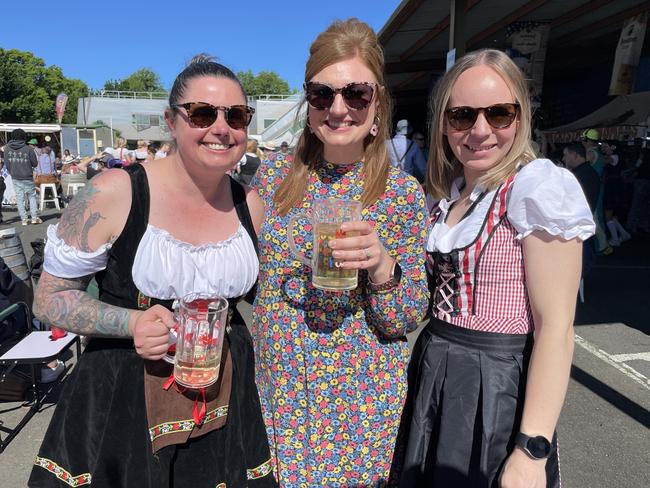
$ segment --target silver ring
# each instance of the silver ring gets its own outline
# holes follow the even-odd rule
[[[363,250],[365,258],[365,260],[369,260],[371,257],[372,256],[368,249],[369,248],[364,248]]]

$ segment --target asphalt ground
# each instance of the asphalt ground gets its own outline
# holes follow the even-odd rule
[[[598,487],[647,488],[650,484],[650,235],[638,235],[618,248],[612,256],[598,256],[592,273],[585,282],[585,304],[578,303],[576,318],[576,341],[572,373],[565,406],[558,427],[563,487],[573,488]],[[36,414],[0,456],[1,488],[25,487],[36,454],[53,412],[62,387],[61,382],[51,389],[40,412]],[[15,227],[22,240],[26,255],[31,255],[30,241],[45,235],[47,225],[57,221],[59,213],[55,210],[47,210],[42,217],[44,224],[22,227],[15,211],[4,210],[5,219],[0,228]],[[16,425],[28,407],[19,403],[0,403],[0,434],[4,438],[6,431]],[[71,352],[66,363],[69,371],[74,366],[76,359]],[[246,319],[250,319],[250,307],[242,309]],[[417,336],[417,330],[408,338],[412,344]]]

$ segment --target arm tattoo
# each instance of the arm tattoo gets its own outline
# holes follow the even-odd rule
[[[64,279],[44,274],[39,282],[34,307],[34,313],[40,321],[57,326],[78,334],[93,336],[130,337],[128,326],[130,315],[130,310],[107,304],[95,299],[84,291],[91,277],[86,277],[78,279]]]
[[[100,212],[88,210],[90,204],[99,191],[93,183],[89,182],[73,199],[65,210],[59,223],[57,233],[58,237],[62,239],[69,245],[76,247],[81,251],[86,252],[91,252],[94,250],[89,246],[88,237],[91,230],[100,220],[105,218]]]

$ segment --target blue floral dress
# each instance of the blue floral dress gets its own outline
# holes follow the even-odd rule
[[[385,248],[400,264],[402,275],[399,286],[387,292],[371,292],[367,287],[367,273],[361,270],[357,289],[347,292],[327,292],[314,288],[311,283],[311,269],[292,257],[287,242],[288,220],[299,211],[309,211],[314,200],[333,197],[361,200],[363,188],[363,162],[340,166],[324,163],[310,173],[304,202],[285,216],[278,215],[272,200],[275,191],[289,170],[289,164],[281,159],[263,162],[253,183],[265,203],[266,217],[259,237],[261,262],[259,287],[254,309],[253,332],[256,354],[257,382],[277,473],[282,487],[329,486],[383,486],[388,476],[397,429],[406,391],[406,369],[409,353],[405,333],[413,330],[425,314],[428,301],[424,246],[427,229],[427,214],[423,192],[415,179],[398,169],[390,169],[385,193],[372,205],[363,209],[362,219],[372,222]],[[300,219],[293,232],[297,247],[310,258],[312,249],[311,225]]]

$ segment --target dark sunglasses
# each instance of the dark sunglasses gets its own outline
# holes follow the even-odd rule
[[[488,107],[474,107],[464,106],[456,107],[445,110],[446,119],[450,126],[457,130],[467,130],[472,128],[475,124],[480,112],[483,112],[486,120],[490,126],[496,129],[503,129],[509,127],[516,119],[520,109],[520,105],[516,103],[504,103],[492,105]]]
[[[233,105],[229,107],[223,106],[214,106],[204,102],[189,102],[187,103],[174,105],[171,107],[177,109],[181,107],[187,111],[187,116],[190,126],[194,128],[207,128],[213,125],[217,119],[219,110],[223,111],[226,122],[232,129],[239,130],[247,128],[250,123],[255,110],[251,107],[244,105]]]
[[[367,82],[353,82],[346,85],[341,88],[335,88],[327,84],[318,82],[308,82],[304,84],[305,96],[308,103],[317,110],[322,110],[329,109],[333,104],[336,94],[341,94],[344,102],[347,107],[353,110],[365,110],[373,100],[375,90],[377,86],[375,83]]]

